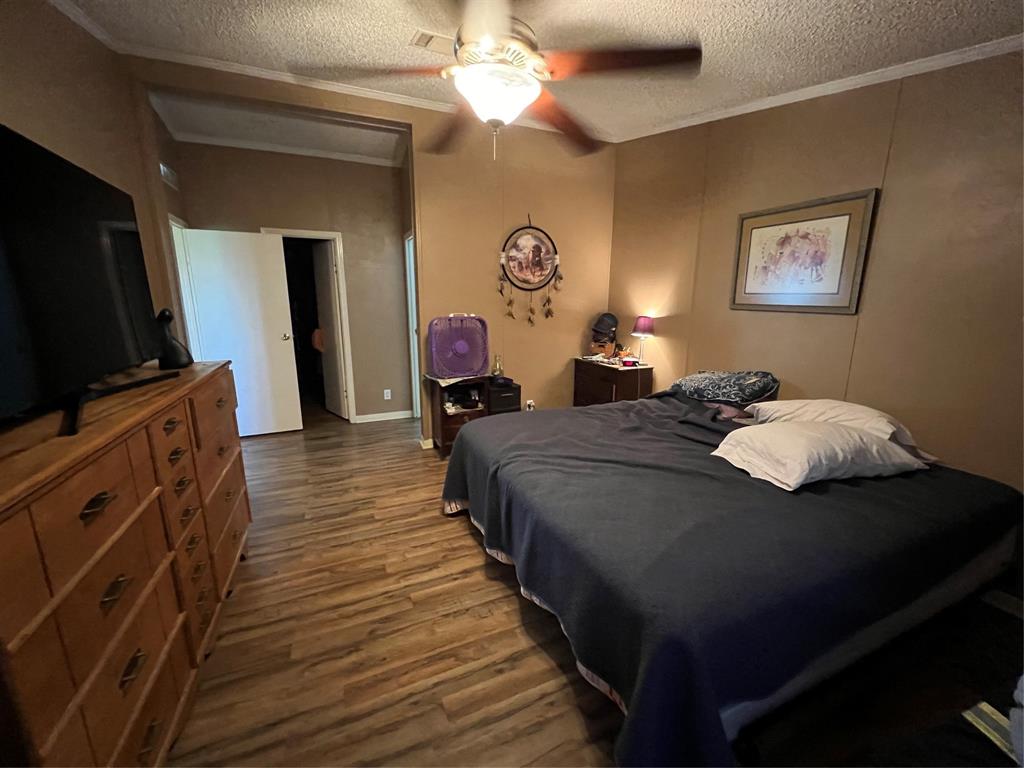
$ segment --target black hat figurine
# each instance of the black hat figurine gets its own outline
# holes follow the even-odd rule
[[[170,326],[174,319],[173,313],[165,307],[156,315],[156,320],[161,327],[161,352],[159,358],[159,369],[164,370],[186,368],[194,362],[193,358],[188,349],[177,339],[172,335]]]
[[[614,314],[608,313],[602,313],[596,320],[592,327],[593,341],[598,342],[614,342],[616,339],[616,332],[618,323],[618,319]]]

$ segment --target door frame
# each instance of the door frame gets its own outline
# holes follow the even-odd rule
[[[260,232],[264,234],[275,234],[283,237],[332,241],[336,267],[334,291],[339,300],[339,321],[341,328],[335,330],[340,332],[344,349],[343,358],[345,369],[345,397],[350,423],[356,423],[358,416],[355,405],[355,394],[346,280],[342,233],[335,231],[323,231],[268,227],[261,227]]]
[[[407,321],[410,349],[410,364],[412,407],[413,416],[417,419],[421,418],[421,393],[418,326],[418,305],[416,289],[416,261],[415,236],[413,231],[409,231],[403,238],[403,256],[405,261],[407,310]]]
[[[182,236],[179,241],[175,237],[175,230],[186,230],[190,228],[188,222],[173,214],[168,214],[169,226],[177,287],[177,293],[180,303],[182,317],[176,319],[187,347],[197,360],[205,359],[201,338],[201,327],[195,307],[195,298],[191,278],[186,238]],[[191,333],[189,329],[196,329],[196,334]]]

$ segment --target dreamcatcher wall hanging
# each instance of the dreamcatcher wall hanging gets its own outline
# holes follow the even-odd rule
[[[551,290],[559,291],[564,277],[560,270],[557,249],[553,240],[545,231],[532,225],[532,220],[528,225],[514,230],[505,241],[500,255],[499,292],[505,299],[506,316],[515,319],[515,289],[529,293],[527,321],[530,326],[535,325],[537,312],[534,297],[541,290],[545,291],[544,298],[540,303],[540,310],[545,318],[553,317]]]

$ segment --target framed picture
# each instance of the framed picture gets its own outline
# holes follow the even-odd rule
[[[516,229],[505,241],[500,258],[500,264],[506,278],[514,287],[527,291],[533,291],[543,288],[555,277],[558,271],[559,261],[557,250],[551,237],[540,228],[529,226]]]
[[[878,189],[870,189],[773,209],[741,214],[731,304],[732,309],[799,312],[852,314],[856,312],[877,193]]]

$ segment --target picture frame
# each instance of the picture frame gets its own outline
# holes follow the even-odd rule
[[[740,215],[730,305],[731,309],[746,310],[838,314],[856,314],[878,193],[877,187]]]
[[[535,291],[545,287],[556,277],[559,269],[559,256],[553,240],[546,231],[531,225],[517,228],[505,239],[500,256],[500,267],[507,281],[516,288],[526,291]]]

